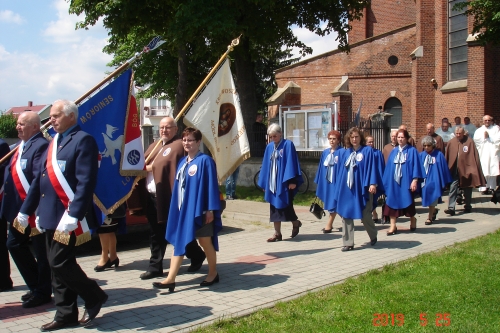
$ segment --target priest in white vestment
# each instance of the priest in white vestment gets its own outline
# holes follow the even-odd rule
[[[496,178],[499,174],[500,135],[500,128],[493,124],[493,118],[486,114],[483,118],[484,125],[475,131],[473,138],[477,148],[483,173],[486,180],[486,187],[481,187],[478,189],[484,193],[482,194],[488,194],[497,187]]]

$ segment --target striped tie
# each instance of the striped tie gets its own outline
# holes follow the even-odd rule
[[[399,185],[402,177],[402,165],[406,160],[405,155],[403,151],[406,146],[406,145],[403,147],[398,147],[399,150],[396,157],[395,156],[394,163],[396,164],[394,176],[394,179]]]
[[[348,168],[349,168],[347,178],[347,184],[349,188],[353,188],[352,187],[354,180],[354,166],[356,166],[356,151],[353,151],[348,158],[345,163],[345,167]]]
[[[333,157],[334,152],[331,152],[327,157],[324,162],[324,167],[325,165],[327,169],[326,172],[326,179],[329,183],[333,183],[334,177],[334,155]]]

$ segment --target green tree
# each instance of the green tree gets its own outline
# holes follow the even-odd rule
[[[470,1],[466,1],[458,3],[454,6],[454,10],[460,10],[467,9],[464,14],[473,17],[473,34],[478,34],[477,40],[484,45],[490,43],[497,45],[500,45],[500,1],[496,0],[474,0]]]
[[[115,55],[115,64],[128,57],[139,48],[138,41],[144,45],[145,41],[155,35],[160,35],[167,41],[162,48],[164,52],[148,55],[143,61],[143,66],[152,66],[135,76],[138,80],[156,85],[149,93],[154,94],[166,91],[170,97],[175,91],[175,110],[178,111],[205,75],[197,76],[198,73],[205,74],[225,50],[230,41],[241,34],[240,45],[235,48],[231,55],[234,60],[234,72],[246,126],[254,122],[256,113],[262,104],[257,97],[259,88],[257,72],[262,69],[262,64],[269,60],[275,65],[281,65],[279,51],[285,48],[298,47],[303,56],[313,51],[294,35],[291,26],[295,25],[309,29],[319,35],[323,35],[337,31],[340,48],[347,48],[347,33],[350,28],[349,22],[360,17],[362,9],[368,4],[370,0],[226,0],[147,0],[143,1],[125,0],[70,0],[70,12],[78,14],[85,13],[85,19],[77,25],[80,29],[93,25],[102,17],[104,26],[109,29],[110,39],[105,51]],[[156,81],[160,76],[165,83],[160,83]]]
[[[4,115],[0,116],[0,138],[14,138],[18,137],[18,133],[16,129],[17,122],[17,118],[15,117],[11,114],[6,114],[8,115]]]

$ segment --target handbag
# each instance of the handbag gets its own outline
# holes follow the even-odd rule
[[[316,218],[320,219],[324,216],[326,215],[323,208],[320,204],[321,202],[317,196],[316,196],[312,203],[310,207],[310,211]]]

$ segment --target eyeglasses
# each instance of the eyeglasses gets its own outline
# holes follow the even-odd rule
[[[189,142],[190,143],[198,140],[192,139],[182,139],[183,144],[184,143],[188,143]]]
[[[428,145],[424,144],[423,147],[432,147],[432,145],[426,144]]]
[[[177,128],[177,126],[164,126],[159,128],[161,129],[159,130],[165,130],[175,128]]]

